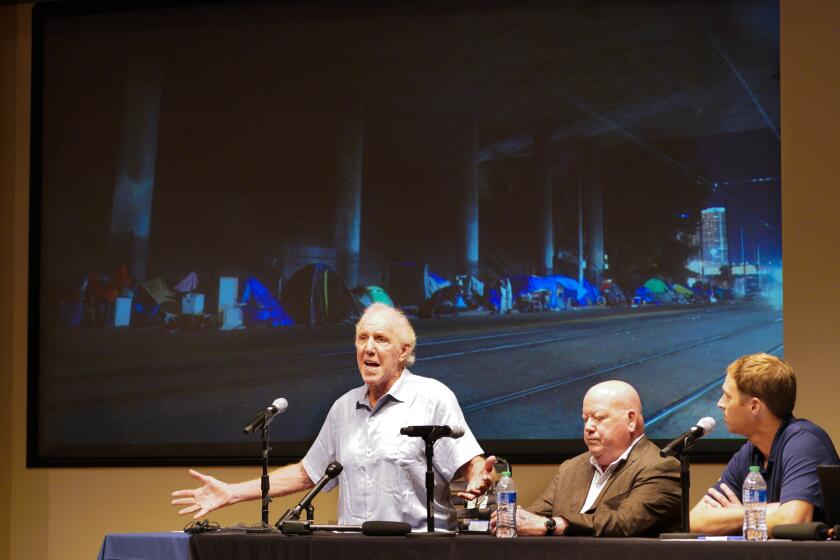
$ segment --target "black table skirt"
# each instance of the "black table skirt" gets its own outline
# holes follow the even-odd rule
[[[536,560],[540,559],[563,560],[769,560],[840,560],[840,542],[803,542],[773,541],[762,543],[735,541],[661,541],[657,539],[639,539],[568,537],[521,537],[514,539],[498,539],[488,536],[460,535],[456,537],[371,537],[354,534],[330,534],[288,537],[276,534],[211,533],[193,536],[189,542],[190,560],[233,560],[237,559],[260,560],[332,560],[341,559],[364,560],[394,559],[401,560],[463,560],[477,558],[483,560]]]

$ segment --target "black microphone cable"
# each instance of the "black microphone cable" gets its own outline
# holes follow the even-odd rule
[[[206,520],[199,521],[194,521],[186,525],[183,530],[186,534],[198,534],[210,532],[215,532],[220,530],[220,526],[217,522]]]

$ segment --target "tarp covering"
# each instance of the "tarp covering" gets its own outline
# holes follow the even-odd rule
[[[425,265],[424,270],[424,285],[425,289],[424,298],[428,299],[440,289],[450,286],[452,284],[445,278],[432,273],[428,265]]]
[[[509,282],[513,300],[537,292],[547,293],[547,305],[549,309],[558,310],[566,308],[568,303],[579,306],[588,306],[596,304],[600,291],[586,280],[582,286],[575,280],[569,277],[561,275],[550,275],[543,277],[533,275],[523,276],[510,276]],[[501,290],[495,288],[490,291],[489,299],[497,309],[501,306]]]
[[[178,295],[166,285],[164,281],[160,278],[156,278],[145,282],[141,285],[157,304],[162,304],[168,302],[177,302]]]
[[[171,315],[179,315],[181,312],[180,304],[178,300],[179,294],[169,288],[161,278],[156,278],[140,284],[144,291],[154,302],[159,307]],[[144,298],[141,296],[138,301],[142,303]]]
[[[195,271],[191,272],[183,279],[177,284],[173,288],[176,292],[186,293],[195,291],[198,287],[198,275]]]
[[[293,320],[285,311],[280,303],[263,284],[254,277],[250,277],[246,280],[242,298],[240,302],[244,307],[243,311],[246,323],[253,324],[265,323],[274,326],[287,326],[293,324]]]
[[[486,290],[487,295],[486,299],[499,314],[506,314],[512,312],[513,297],[511,283],[507,277],[499,280]]]
[[[596,303],[600,295],[599,289],[588,281],[589,280],[584,279],[584,284],[583,286],[590,301],[589,305]]]
[[[575,280],[569,277],[561,275],[552,275],[545,278],[555,281],[564,288],[564,297],[572,299],[577,305],[584,306],[594,304],[597,297],[597,291],[593,288],[595,296],[592,295],[585,285],[589,283],[585,279],[583,287]]]
[[[474,276],[470,275],[468,277],[468,281],[465,283],[469,293],[474,294],[484,297],[485,289],[484,283]]]
[[[566,289],[563,283],[560,279],[566,277],[558,276],[541,277],[533,275],[527,276],[514,276],[510,278],[513,299],[521,298],[525,295],[541,291],[547,292],[548,296],[548,307],[555,310],[565,308],[565,300],[560,296],[565,294]],[[575,282],[575,288],[571,293],[574,299],[579,285]],[[585,290],[581,291],[585,296]]]
[[[460,285],[454,284],[450,284],[439,289],[423,302],[419,307],[418,312],[421,317],[438,317],[442,315],[456,315],[460,311],[468,308],[462,294],[463,289]]]
[[[358,303],[340,274],[335,269],[321,263],[307,265],[295,272],[286,284],[282,292],[282,305],[297,324],[313,324],[357,319],[360,311]]]

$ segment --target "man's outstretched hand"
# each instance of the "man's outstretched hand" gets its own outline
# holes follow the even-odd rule
[[[217,509],[230,504],[233,497],[232,486],[211,476],[203,474],[190,468],[189,475],[203,484],[200,488],[172,491],[172,505],[181,505],[186,506],[177,512],[181,515],[189,514],[195,512],[193,518],[198,519]]]

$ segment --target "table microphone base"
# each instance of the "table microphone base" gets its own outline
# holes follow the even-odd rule
[[[263,525],[257,526],[246,527],[245,530],[246,533],[275,533],[279,532],[278,529],[273,526],[269,525]]]
[[[407,537],[431,538],[432,537],[454,537],[458,534],[455,532],[450,532],[437,531],[433,532],[411,532],[405,535]]]

